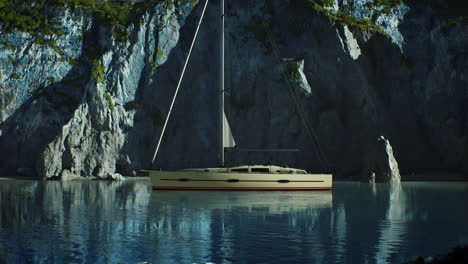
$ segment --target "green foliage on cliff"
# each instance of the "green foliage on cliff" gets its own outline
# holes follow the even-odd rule
[[[444,26],[451,27],[458,24],[463,24],[467,25],[468,23],[468,16],[462,16],[460,17],[453,18],[447,19],[448,20],[442,22],[441,25]]]
[[[112,99],[110,95],[105,91],[104,94],[103,93],[105,99],[107,100],[109,109],[112,111],[116,110],[115,109],[115,106]]]
[[[156,53],[158,58],[159,58],[163,57],[164,53],[163,55],[163,50],[159,48],[158,47]]]
[[[39,98],[43,96],[43,93],[44,87],[40,86],[42,87],[39,87],[30,92],[32,96],[32,100],[35,101],[39,99]]]
[[[157,62],[156,61],[152,61],[154,62],[151,62],[151,64],[150,68],[151,72],[155,72],[157,70],[158,66]]]
[[[402,5],[407,6],[405,2],[402,0],[374,0],[368,3],[364,6],[370,9],[373,9],[376,14],[388,14],[392,8],[397,7],[395,6]]]
[[[20,79],[21,77],[16,73],[14,73],[10,75],[9,78],[12,79]]]
[[[7,34],[17,30],[29,33],[35,37],[41,36],[47,39],[52,39],[52,36],[61,36],[65,34],[57,17],[55,17],[54,9],[64,7],[82,11],[88,12],[98,21],[112,26],[112,32],[114,37],[120,41],[125,41],[128,37],[128,33],[126,29],[132,24],[138,22],[139,17],[149,8],[153,7],[163,0],[148,0],[131,4],[131,2],[123,1],[80,0],[0,0],[0,28],[3,34]],[[50,42],[42,44],[50,45]]]
[[[354,1],[348,1],[347,5],[342,8],[345,11],[337,10],[332,9],[334,1],[332,0],[305,0],[311,3],[316,11],[323,14],[333,21],[352,28],[363,31],[371,31],[380,33],[385,35],[384,31],[370,19],[364,19],[356,17],[350,14],[351,9],[353,9]],[[377,15],[389,13],[390,9],[398,5],[406,5],[403,0],[373,0],[364,5],[365,7],[373,10],[376,16]]]
[[[48,15],[45,8],[46,4],[45,0],[40,1],[26,0],[19,1],[13,0],[0,0],[0,25],[3,32],[7,34],[15,30],[18,30],[34,34],[41,33],[48,35],[54,34],[54,29],[58,26],[57,22]]]
[[[440,29],[443,34],[448,35],[451,30],[452,29],[458,25],[468,25],[468,16],[461,16],[457,17],[452,17],[447,19],[440,22]]]
[[[55,79],[55,78],[51,76],[52,77],[48,77],[47,80],[47,84],[50,85],[53,83],[54,83]]]
[[[96,23],[110,26],[113,38],[117,41],[126,42],[130,35],[128,28],[133,24],[141,24],[142,16],[148,9],[152,8],[161,3],[164,3],[166,10],[174,8],[177,3],[182,4],[190,3],[193,7],[199,0],[155,0],[133,1],[107,0],[0,0],[0,32],[5,35],[18,31],[29,33],[33,38],[35,44],[42,45],[46,45],[53,49],[56,53],[62,57],[59,61],[68,61],[71,65],[86,64],[93,64],[93,68],[91,77],[99,83],[104,83],[104,73],[105,69],[96,58],[99,56],[92,48],[85,48],[85,58],[80,60],[69,57],[56,45],[56,39],[66,34],[65,28],[61,23],[58,10],[65,8],[75,11],[80,11],[92,18]],[[8,41],[1,41],[0,44],[5,49],[14,51],[17,48]],[[158,65],[155,62],[151,67],[152,72],[156,70]],[[83,29],[88,28],[88,22],[84,22]],[[157,56],[161,57],[163,54],[158,49]],[[16,79],[20,77],[13,74],[10,78]],[[13,64],[13,59],[9,58],[9,62]],[[164,24],[161,22],[161,31]]]
[[[15,50],[15,48],[10,42],[6,41],[2,41],[1,43],[0,41],[0,45],[3,45],[5,49],[13,51]]]
[[[342,11],[338,10],[331,9],[332,5],[333,5],[333,1],[327,0],[307,0],[312,3],[315,10],[323,14],[333,21],[349,27],[364,31],[371,31],[378,32],[384,34],[383,30],[368,19],[364,19],[358,18]]]
[[[291,80],[296,82],[301,80],[301,77],[299,71],[300,66],[299,63],[295,62],[293,62],[286,65],[289,73],[289,77]]]
[[[101,64],[100,60],[96,59],[93,62],[93,69],[91,73],[91,77],[98,83],[104,83],[104,75],[106,68]]]

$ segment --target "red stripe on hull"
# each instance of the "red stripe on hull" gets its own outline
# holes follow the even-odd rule
[[[190,191],[327,191],[332,189],[330,188],[252,188],[248,189],[244,188],[219,188],[215,187],[211,188],[194,188],[172,187],[167,188],[161,187],[157,187],[153,186],[152,189],[155,190],[162,191],[160,190],[175,191],[187,190]]]

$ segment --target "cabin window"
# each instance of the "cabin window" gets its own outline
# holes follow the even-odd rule
[[[248,173],[248,171],[249,173],[248,168],[239,168],[237,169],[231,169],[231,172]]]
[[[251,168],[251,172],[265,173],[269,173],[270,172],[269,168]]]
[[[226,182],[235,183],[235,182],[239,182],[239,180],[237,179],[230,179],[226,180]]]
[[[179,179],[178,180],[178,181],[185,182],[189,181],[192,179],[185,178],[181,178]]]

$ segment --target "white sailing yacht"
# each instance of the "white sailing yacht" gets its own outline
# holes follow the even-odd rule
[[[149,174],[151,181],[153,190],[200,190],[233,191],[303,191],[330,190],[332,187],[332,174],[309,174],[306,170],[270,165],[248,165],[232,167],[225,167],[224,155],[226,150],[231,149],[235,147],[235,141],[232,135],[224,110],[224,19],[224,0],[221,0],[220,7],[221,34],[220,43],[220,66],[219,108],[220,140],[219,147],[220,167],[216,168],[194,168],[175,171],[143,170]],[[208,1],[206,1],[192,41],[187,58],[183,67],[182,72],[159,139],[153,158],[153,164],[160,146],[162,138],[174,104],[185,70],[205,12]]]

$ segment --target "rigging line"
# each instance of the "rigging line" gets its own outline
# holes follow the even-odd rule
[[[306,122],[307,119],[303,117],[303,112],[301,108],[301,106],[298,102],[298,97],[295,91],[291,85],[288,78],[286,74],[286,70],[284,68],[283,64],[280,59],[278,50],[277,49],[276,44],[275,46],[273,42],[272,44],[272,49],[274,52],[279,61],[283,76],[286,82],[286,83],[290,89],[289,90],[291,94],[291,96],[297,108],[299,114],[304,124],[307,133],[311,133],[307,130],[309,130],[308,124]],[[273,39],[269,30],[268,29],[266,24],[265,24],[263,20],[262,23],[270,40],[272,40]]]
[[[202,22],[207,5],[209,0],[206,0],[201,16],[198,22],[194,36],[186,59],[176,88],[170,107],[163,126],[161,134],[159,138],[158,143],[153,156],[152,160],[152,164],[154,164],[155,159],[159,149],[164,133],[174,105],[184,74],[194,45],[200,26]]]
[[[272,47],[278,60],[279,60],[283,75],[288,86],[289,86],[291,95],[298,109],[300,115],[304,123],[306,130],[311,138],[314,140],[317,147],[321,153],[322,157],[318,157],[321,158],[327,163],[328,163],[325,155],[319,144],[318,138],[315,133],[309,119],[305,115],[305,111],[302,104],[301,105],[299,96],[296,91],[292,86],[286,74],[286,70],[285,70],[283,65],[280,60],[279,53],[279,49],[274,41],[272,37],[271,31],[269,30],[267,25],[263,21],[263,26],[264,26],[268,36],[272,43]]]
[[[291,97],[293,100],[297,108],[296,108],[298,112],[300,119],[304,125],[305,131],[308,137],[312,139],[312,142],[315,147],[316,143],[317,142],[314,142],[312,133],[311,132],[308,124],[306,120],[307,120],[297,102],[296,94],[291,90],[290,91]],[[322,168],[322,169],[326,169],[326,166],[323,164],[326,164],[326,162],[320,154],[321,153],[316,152],[316,156],[318,159]],[[283,74],[283,76],[285,79],[288,77]],[[288,88],[291,89],[291,87]]]
[[[325,170],[329,170],[329,164],[325,154],[319,142],[319,140],[313,128],[313,126],[310,120],[305,113],[305,111],[303,105],[301,104],[301,100],[298,94],[299,92],[294,89],[290,86],[290,91],[293,97],[295,96],[296,100],[295,101],[297,108],[305,126],[307,134],[308,134],[309,138],[311,138],[313,143],[316,147],[316,153],[322,166]]]
[[[310,120],[305,116],[303,107],[300,103],[297,97],[298,97],[290,83],[285,70],[283,64],[280,59],[279,54],[278,48],[272,37],[272,35],[268,27],[264,21],[261,21],[266,31],[268,37],[272,45],[272,48],[278,60],[279,60],[283,76],[286,82],[289,87],[290,92],[295,104],[298,109],[299,114],[303,122],[306,129],[306,133],[312,138],[319,151],[317,156],[322,166],[329,170],[330,169],[328,161],[325,154],[320,146],[318,139],[311,125]]]
[[[329,170],[329,163],[323,150],[319,142],[320,142],[313,128],[313,126],[310,120],[306,115],[305,112],[304,107],[301,103],[300,96],[299,98],[298,91],[295,90],[297,89],[292,89],[291,91],[294,95],[296,98],[296,103],[303,117],[303,119],[306,124],[306,128],[309,132],[309,136],[313,139],[313,141],[317,147],[319,153],[318,153],[325,165],[324,167]]]

